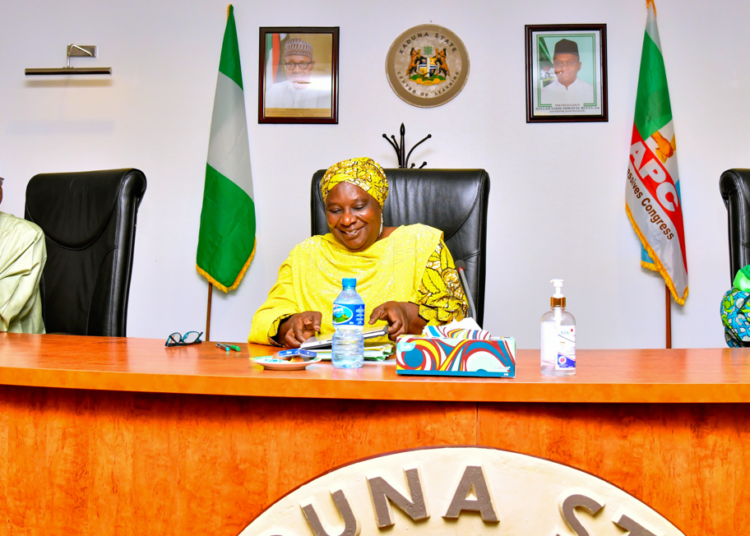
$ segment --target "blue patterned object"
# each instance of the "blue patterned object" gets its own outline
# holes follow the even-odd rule
[[[748,320],[750,317],[750,292],[745,291],[737,288],[733,288],[726,293],[722,301],[721,308],[721,316],[725,331],[725,339],[729,347],[737,347],[750,346],[750,323]]]
[[[429,338],[412,335],[400,335],[397,340],[396,357],[396,373],[400,375],[434,375],[480,377],[515,377],[515,362],[516,346],[515,339],[511,337],[502,337],[486,340],[443,338]]]

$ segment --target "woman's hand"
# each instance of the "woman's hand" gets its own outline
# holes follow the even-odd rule
[[[308,311],[295,314],[286,319],[280,324],[276,340],[282,345],[291,348],[296,348],[300,347],[301,343],[320,332],[321,322],[322,316],[320,312],[314,311]]]
[[[427,322],[427,321],[419,316],[419,308],[415,303],[388,301],[374,309],[370,317],[369,324],[372,325],[378,320],[386,320],[389,326],[389,339],[395,341],[398,336],[409,333],[414,334],[420,334]]]

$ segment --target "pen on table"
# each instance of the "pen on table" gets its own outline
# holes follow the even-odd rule
[[[239,346],[234,346],[218,342],[217,341],[216,346],[220,348],[226,349],[227,352],[231,349],[236,351],[240,353],[241,349]]]

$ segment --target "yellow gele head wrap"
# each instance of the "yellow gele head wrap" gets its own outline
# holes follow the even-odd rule
[[[388,195],[389,187],[385,172],[379,164],[370,158],[363,157],[345,160],[330,167],[322,178],[320,186],[322,197],[325,202],[331,190],[339,183],[346,182],[356,185],[372,196],[382,208]]]

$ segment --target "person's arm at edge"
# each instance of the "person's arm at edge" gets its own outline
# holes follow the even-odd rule
[[[0,266],[0,296],[3,301],[0,305],[0,332],[7,332],[12,324],[30,314],[39,298],[39,285],[42,273],[47,259],[44,233],[38,227],[34,226],[35,232],[33,239],[20,254],[14,257],[7,266]],[[46,333],[40,316],[37,330],[32,326],[25,326],[32,329],[34,333]],[[29,232],[23,232],[24,240],[28,240]],[[4,244],[5,248],[13,245]],[[6,275],[6,271],[13,272]]]
[[[248,342],[258,344],[280,345],[277,339],[280,326],[286,319],[300,312],[295,300],[292,279],[292,269],[289,258],[280,267],[277,280],[269,293],[268,299],[257,311],[253,317]]]

